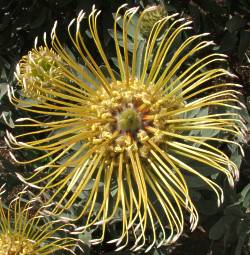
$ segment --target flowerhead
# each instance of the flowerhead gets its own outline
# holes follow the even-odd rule
[[[145,246],[148,250],[155,245],[169,244],[176,241],[183,231],[185,215],[189,215],[191,231],[198,225],[198,213],[192,200],[186,178],[191,175],[201,179],[216,194],[218,205],[223,201],[223,189],[215,182],[203,174],[203,167],[210,167],[226,176],[231,186],[238,177],[238,169],[225,153],[217,147],[214,143],[227,143],[240,146],[234,139],[243,136],[245,127],[240,117],[235,111],[243,107],[237,98],[239,85],[232,83],[219,83],[216,78],[233,75],[222,68],[212,68],[213,64],[225,61],[225,55],[215,53],[196,60],[190,65],[190,61],[203,49],[209,46],[212,42],[200,40],[208,34],[190,36],[180,44],[176,43],[178,36],[190,28],[190,23],[174,15],[163,18],[155,23],[147,40],[143,39],[140,34],[142,20],[152,8],[145,9],[140,15],[133,30],[128,29],[138,13],[138,8],[126,9],[123,15],[119,14],[125,9],[123,5],[116,11],[113,32],[113,39],[115,47],[117,67],[115,71],[100,41],[97,28],[97,20],[100,13],[94,8],[88,18],[89,30],[95,47],[102,62],[102,68],[98,65],[87,46],[81,33],[81,23],[85,14],[81,11],[78,17],[71,22],[68,28],[69,36],[83,63],[78,63],[62,45],[56,34],[56,23],[51,33],[52,49],[69,68],[64,68],[60,61],[56,64],[63,70],[60,78],[51,76],[50,81],[53,86],[53,90],[38,86],[37,90],[49,95],[44,101],[26,102],[27,108],[22,106],[22,100],[15,96],[13,89],[9,91],[11,101],[21,109],[46,116],[51,116],[51,120],[44,121],[28,118],[19,120],[19,126],[35,129],[15,137],[8,133],[9,141],[14,149],[40,150],[45,154],[24,163],[32,163],[49,157],[50,161],[37,169],[25,182],[44,191],[53,189],[53,194],[48,202],[58,201],[51,211],[55,214],[60,214],[71,207],[81,194],[91,186],[87,198],[83,200],[83,208],[75,220],[84,218],[84,224],[75,231],[80,232],[95,225],[101,225],[102,233],[99,239],[92,240],[94,244],[103,241],[107,227],[116,219],[120,218],[122,226],[120,236],[109,242],[115,242],[120,249],[135,240],[132,249],[136,250]],[[149,232],[152,236],[150,244],[146,236]],[[213,135],[205,135],[205,131],[211,131]],[[34,141],[33,137],[39,134],[39,138]],[[71,29],[74,23],[77,30]],[[221,111],[212,112],[215,108]]]
[[[46,97],[50,97],[50,91],[54,89],[53,81],[51,83],[51,77],[57,78],[61,78],[61,68],[58,66],[61,61],[60,56],[56,54],[53,50],[43,46],[37,47],[35,41],[35,47],[28,54],[23,57],[17,66],[16,71],[16,76],[20,86],[22,87],[22,91],[25,96],[34,100],[39,100],[37,101],[45,100]],[[42,87],[49,91],[46,93],[42,91]]]
[[[159,4],[151,7],[148,7],[149,9],[143,16],[141,23],[141,26],[140,31],[143,36],[147,38],[150,34],[152,29],[155,24],[156,23],[162,19],[167,15],[167,12],[165,7],[163,4]]]
[[[24,204],[24,198],[27,193],[28,192],[24,190],[19,193],[15,199],[10,202],[9,207],[6,207],[1,198],[0,200],[0,255],[37,255],[54,254],[54,252],[63,250],[75,254],[73,250],[77,245],[77,240],[73,238],[56,236],[56,234],[65,232],[66,228],[70,226],[70,224],[62,224],[58,225],[59,222],[54,221],[46,221],[44,216],[41,215],[37,207],[39,203],[38,199],[33,199]],[[3,194],[3,187],[0,188],[1,194]]]

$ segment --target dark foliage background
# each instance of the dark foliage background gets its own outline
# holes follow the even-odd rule
[[[0,0],[0,6],[0,182],[7,182],[9,192],[14,194],[19,187],[20,183],[15,176],[15,171],[24,171],[11,160],[8,149],[3,139],[6,129],[13,127],[12,118],[20,117],[21,113],[16,111],[9,103],[6,95],[8,84],[15,83],[13,73],[17,61],[32,48],[36,35],[42,40],[45,30],[49,34],[55,20],[59,21],[59,35],[63,36],[64,32],[72,18],[76,16],[81,9],[89,13],[93,4],[103,11],[99,21],[99,30],[103,44],[107,47],[111,58],[112,50],[108,28],[112,27],[113,22],[112,13],[123,3],[127,3],[131,6],[156,4],[160,1],[147,0],[149,1],[95,0]],[[210,254],[221,255],[225,254],[232,255],[250,255],[250,160],[250,147],[245,146],[246,155],[241,165],[241,178],[234,191],[225,185],[226,200],[223,206],[218,209],[208,204],[201,208],[201,224],[195,232],[191,233],[187,230],[185,235],[173,247],[160,249],[152,251],[152,255],[169,254],[186,254],[201,255]],[[250,95],[250,0],[162,0],[169,13],[178,12],[183,16],[193,21],[193,26],[196,33],[211,32],[210,38],[215,41],[216,45],[214,49],[228,55],[229,69],[239,77],[239,82],[244,86],[242,100],[249,107]],[[134,253],[126,252],[113,253],[114,246],[101,245],[87,251],[91,254],[122,255]]]

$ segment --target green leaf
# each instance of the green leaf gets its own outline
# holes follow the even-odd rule
[[[240,218],[243,217],[243,214],[240,208],[236,206],[230,206],[226,208],[224,212],[225,216],[230,216],[230,217],[232,216],[236,218]]]
[[[84,233],[78,235],[78,238],[83,241],[89,246],[90,246],[90,243],[89,242],[92,238],[92,236],[90,232],[85,231]]]
[[[244,231],[244,233],[241,233],[238,239],[237,245],[235,251],[234,255],[242,255],[242,249],[244,244],[247,237],[247,235]]]
[[[231,155],[230,160],[235,163],[238,168],[239,169],[241,165],[242,161],[242,155],[237,153],[237,151]]]
[[[0,100],[1,100],[3,96],[7,93],[8,89],[8,84],[6,83],[1,83],[0,86]],[[1,101],[0,104],[1,106]]]
[[[200,200],[201,199],[202,199],[201,193],[199,191],[192,189],[190,189],[190,196],[192,200],[192,201],[196,202]]]
[[[74,1],[72,0],[57,0],[60,7],[64,7],[64,6],[69,4],[70,3]]]
[[[239,203],[243,203],[243,207],[248,208],[250,205],[250,184],[249,184],[241,191],[240,195],[241,193],[241,197],[238,202]]]
[[[250,207],[250,193],[249,191],[245,198],[243,202],[243,207],[248,208]]]
[[[225,32],[222,40],[220,50],[223,52],[228,52],[232,51],[235,47],[238,41],[238,38],[236,34],[232,34],[229,32]]]
[[[240,40],[238,48],[238,55],[239,59],[242,59],[243,58],[245,53],[249,47],[250,45],[250,32],[248,31],[241,31],[240,34]]]
[[[185,160],[184,158],[184,162],[185,162],[195,169],[196,170],[201,174],[204,176],[209,177],[219,172],[217,171],[219,170],[217,170],[209,165],[204,165],[206,164],[197,161],[191,160],[193,159],[187,160],[189,159]],[[198,178],[197,176],[196,178]]]
[[[138,44],[138,48],[136,54],[136,77],[139,79],[141,75],[141,70],[143,66],[144,54],[145,42],[146,44],[145,40],[140,40]]]
[[[199,108],[192,110],[185,113],[186,116],[184,117],[189,118],[193,118],[197,116],[200,111],[200,108]]]
[[[201,136],[208,137],[213,137],[217,136],[220,132],[220,130],[208,129],[202,129],[201,132]]]
[[[7,125],[12,128],[14,128],[14,123],[12,119],[12,115],[11,117],[12,113],[9,111],[3,111],[0,116],[0,120],[2,118]]]
[[[210,228],[209,233],[209,238],[212,240],[218,240],[222,238],[224,234],[225,230],[224,221],[224,217],[223,217],[218,220],[220,221],[218,221]]]
[[[189,188],[203,188],[207,186],[206,182],[205,182],[200,178],[196,176],[185,176],[185,179]]]
[[[199,111],[197,115],[197,117],[203,117],[208,115],[209,113],[209,107],[202,107]]]
[[[44,6],[41,10],[40,9],[38,14],[37,12],[38,17],[30,24],[30,28],[32,29],[36,29],[42,26],[45,21],[47,20],[49,9],[45,7]]]
[[[194,2],[196,2],[203,8],[205,12],[209,12],[215,15],[221,15],[222,12],[223,14],[223,8],[218,5],[217,1],[209,0],[203,1],[205,0],[197,0]]]
[[[239,223],[239,218],[233,216],[229,216],[227,217],[226,217],[224,222],[226,230],[224,237],[224,246],[226,246],[230,243],[234,242],[238,238],[237,231],[237,227]]]
[[[127,38],[127,45],[128,51],[132,52],[134,47],[134,41],[129,38]],[[118,42],[121,47],[124,47],[123,38],[123,37],[121,33],[117,33],[117,38]],[[109,34],[110,34],[112,38],[114,38],[114,34],[112,30],[109,30]]]
[[[194,28],[197,33],[200,30],[201,24],[200,25],[201,19],[201,15],[200,11],[198,7],[194,5],[190,5],[189,7],[191,16],[192,16],[192,18],[194,21]]]
[[[246,23],[245,20],[244,20],[239,16],[233,16],[232,18],[227,21],[226,26],[226,27],[230,33],[232,33],[237,30],[238,30],[243,27],[244,27]]]
[[[135,36],[135,32],[136,26],[138,22],[138,16],[136,15],[135,14],[132,18],[130,23],[129,24],[127,31],[128,35],[132,38]],[[119,19],[118,18],[117,23],[122,30],[123,30],[123,19]],[[138,35],[140,40],[141,39],[143,38],[139,35],[141,34]]]
[[[104,75],[106,76],[104,77],[110,77],[110,75],[106,66],[103,65],[99,66],[99,67]],[[112,69],[112,71],[114,75],[116,80],[121,80],[121,77],[119,73]]]
[[[27,107],[25,108],[33,107],[28,104],[37,104],[37,101],[34,100],[30,98],[26,98],[22,97],[20,101],[21,102],[16,105],[19,107]],[[27,102],[27,104],[24,103]]]
[[[197,206],[202,214],[210,216],[211,215],[213,215],[217,213],[218,209],[215,199],[203,200],[201,199],[198,204]]]

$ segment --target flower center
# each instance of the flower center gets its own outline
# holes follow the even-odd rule
[[[119,81],[110,84],[112,93],[109,96],[104,89],[97,90],[97,96],[92,100],[88,102],[90,115],[89,119],[85,124],[87,131],[91,132],[92,136],[87,139],[89,143],[95,146],[100,145],[100,149],[105,148],[106,153],[111,157],[128,150],[138,151],[142,157],[147,157],[148,150],[146,141],[150,139],[160,146],[166,139],[159,130],[169,131],[172,125],[168,123],[171,116],[165,113],[173,111],[183,106],[183,102],[181,99],[174,97],[169,98],[164,96],[161,91],[154,93],[153,85],[150,84],[146,85],[137,80],[131,80],[129,84]],[[89,121],[89,126],[87,123]]]
[[[133,132],[138,130],[141,126],[141,118],[140,116],[135,109],[131,108],[128,108],[121,112],[118,118],[118,125],[120,129],[121,130],[127,132],[125,131]]]
[[[33,245],[32,241],[28,240],[16,235],[6,234],[1,234],[0,237],[0,255],[33,255],[35,254],[33,251]]]

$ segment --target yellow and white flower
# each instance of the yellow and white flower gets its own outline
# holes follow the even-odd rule
[[[41,86],[25,78],[24,69],[18,67],[19,82],[27,87],[31,84],[43,99],[36,102],[25,102],[17,97],[11,87],[9,93],[10,100],[20,109],[41,115],[55,117],[48,121],[28,118],[18,120],[17,126],[35,129],[14,137],[8,132],[9,142],[14,149],[38,150],[45,153],[37,158],[21,163],[32,163],[49,157],[50,161],[36,170],[25,182],[44,191],[53,190],[53,194],[48,202],[57,201],[52,210],[54,214],[60,214],[71,207],[85,189],[91,184],[92,188],[87,199],[83,203],[83,208],[76,220],[86,216],[86,223],[75,231],[80,232],[95,225],[101,225],[102,231],[100,238],[92,241],[96,243],[103,241],[107,226],[121,214],[122,228],[120,236],[111,242],[116,242],[119,250],[135,239],[133,250],[146,246],[148,250],[155,245],[169,244],[176,241],[183,231],[185,213],[189,214],[191,231],[197,226],[199,216],[191,199],[188,185],[185,179],[187,175],[197,176],[216,193],[218,205],[223,201],[223,191],[220,186],[203,174],[203,169],[195,167],[191,162],[197,162],[201,165],[210,167],[226,176],[232,186],[239,174],[236,166],[223,151],[217,148],[215,143],[231,143],[240,146],[233,138],[244,136],[245,128],[240,116],[234,110],[241,109],[242,105],[237,96],[240,85],[232,83],[220,83],[215,81],[219,77],[234,76],[223,68],[213,68],[214,64],[225,61],[226,55],[214,53],[197,60],[191,65],[184,65],[213,42],[199,40],[208,34],[195,35],[188,38],[171,53],[177,38],[184,31],[190,29],[190,23],[174,15],[164,17],[155,23],[147,40],[139,36],[143,19],[153,8],[148,8],[141,12],[132,35],[128,31],[133,19],[138,13],[138,8],[127,9],[123,15],[119,15],[125,6],[121,6],[116,12],[113,31],[113,40],[116,51],[117,71],[109,60],[104,48],[101,44],[97,28],[97,19],[101,12],[94,8],[88,18],[89,30],[93,40],[93,46],[98,52],[103,65],[100,67],[91,53],[92,49],[88,48],[81,33],[81,23],[85,15],[82,11],[69,25],[68,30],[69,36],[83,64],[79,64],[61,44],[56,33],[57,22],[51,32],[52,49],[49,49],[45,40],[46,53],[53,51],[60,59],[53,65],[60,69],[60,75],[43,75],[47,86]],[[202,116],[192,113],[212,107],[222,110],[217,113],[208,112]],[[204,136],[206,130],[214,131],[221,136]],[[146,233],[151,233],[153,237],[150,244],[146,240]],[[101,196],[101,203],[96,212],[95,207]],[[76,31],[72,32],[72,25],[76,23]],[[191,134],[193,130],[202,132]],[[122,28],[117,25],[118,21]]]
[[[71,225],[69,224],[58,224],[58,221],[44,221],[44,217],[40,214],[43,207],[39,209],[37,208],[39,204],[37,199],[32,199],[26,203],[23,202],[24,197],[27,192],[24,190],[18,194],[16,198],[11,201],[8,207],[4,205],[1,197],[0,200],[0,255],[41,255],[54,254],[55,251],[69,251],[71,254],[75,254],[73,250],[77,246],[78,240],[68,237],[60,237],[55,235],[61,232],[66,232],[66,227]],[[4,193],[3,186],[0,189],[1,196]]]

